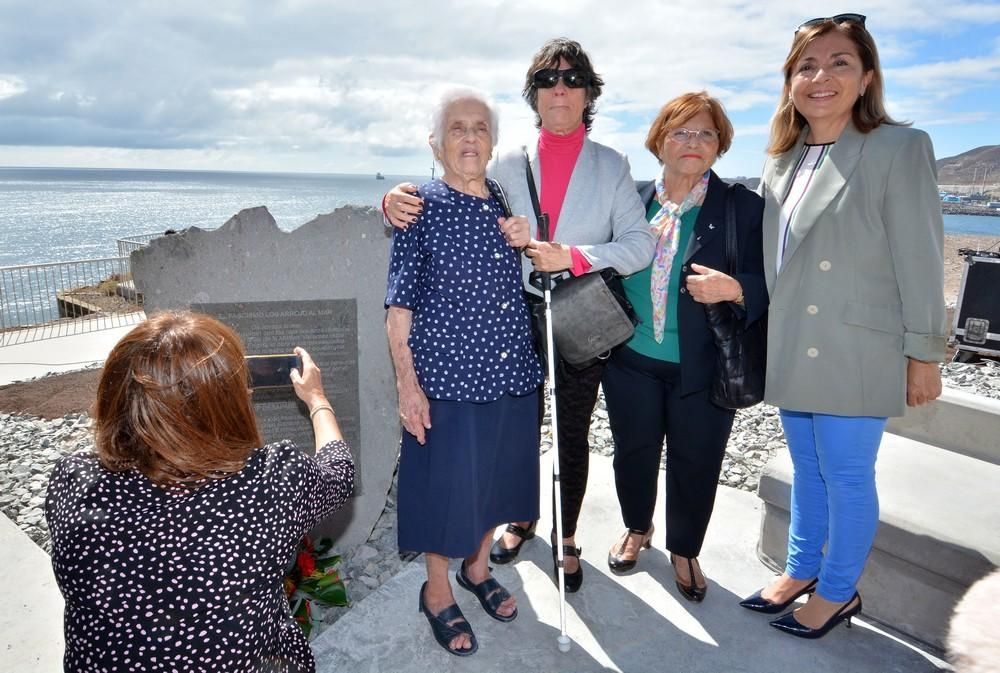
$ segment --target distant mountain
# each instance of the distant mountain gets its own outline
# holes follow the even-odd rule
[[[938,179],[939,184],[953,185],[962,184],[981,184],[985,174],[987,184],[1000,182],[1000,145],[989,145],[973,149],[955,156],[941,159],[937,161]]]

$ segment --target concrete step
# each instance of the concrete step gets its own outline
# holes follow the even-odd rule
[[[944,648],[951,611],[968,588],[1000,564],[1000,523],[996,511],[1000,465],[885,432],[875,469],[880,502],[880,520],[874,545],[859,586],[870,616],[936,647]],[[774,569],[785,565],[793,467],[788,451],[781,451],[768,462],[762,474],[759,491],[766,508],[760,543],[761,558]]]
[[[64,648],[63,631],[63,599],[55,581],[49,556],[4,515],[0,514],[0,671],[7,673],[47,673],[61,671]]]

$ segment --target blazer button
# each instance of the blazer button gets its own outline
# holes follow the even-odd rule
[[[687,272],[688,271],[688,267],[685,263],[685,265],[682,265],[681,269],[683,272]]]
[[[819,310],[817,306],[815,305],[809,305],[806,310],[808,314],[813,315],[814,315],[818,314]]]
[[[826,260],[822,260],[819,264],[819,269],[823,271],[829,271],[832,267],[831,261]]]
[[[685,287],[681,287],[679,290],[680,294],[686,294],[687,292]]]
[[[807,353],[808,357],[813,358],[814,358],[818,357],[819,353],[818,348],[817,350],[815,347],[811,347],[807,349]]]

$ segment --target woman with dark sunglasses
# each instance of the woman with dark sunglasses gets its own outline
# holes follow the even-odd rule
[[[540,138],[529,150],[531,171],[540,199],[541,212],[548,213],[552,242],[531,241],[525,249],[523,268],[525,281],[532,270],[582,275],[611,268],[628,275],[648,266],[656,243],[649,230],[626,158],[621,153],[587,138],[596,112],[596,101],[602,91],[603,81],[593,68],[589,57],[577,42],[560,37],[547,42],[534,57],[526,73],[523,96],[535,113]],[[589,427],[604,367],[603,359],[588,367],[576,368],[563,361],[557,362],[555,382],[560,443],[561,495],[566,591],[579,591],[583,577],[575,537],[576,525],[587,484],[589,457]],[[526,214],[536,227],[528,186],[524,152],[519,150],[501,154],[491,164],[489,174],[505,187],[513,213]],[[411,194],[414,186],[403,184],[390,191],[384,203],[387,218],[394,226],[405,227],[422,213],[423,200]],[[502,538],[495,543],[489,556],[494,563],[509,563],[516,558],[524,542],[534,537],[536,521],[511,522]],[[558,543],[552,533],[554,560]],[[526,292],[539,293],[525,282]]]
[[[778,407],[794,468],[787,559],[784,574],[740,605],[765,614],[783,613],[801,595],[812,594],[807,603],[770,623],[795,637],[818,638],[863,609],[857,587],[880,520],[875,480],[876,456],[887,417],[903,415],[904,403],[915,407],[935,399],[942,389],[938,364],[945,354],[946,324],[943,297],[943,228],[933,150],[927,134],[893,121],[885,112],[883,84],[876,46],[860,14],[848,14],[806,21],[798,29],[785,62],[782,98],[772,122],[769,155],[763,171],[765,273],[770,294],[766,401]]]

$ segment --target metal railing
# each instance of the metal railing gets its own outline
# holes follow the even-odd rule
[[[142,296],[135,289],[131,280],[130,261],[127,256],[44,264],[0,267],[0,346],[22,343],[71,334],[133,324],[142,317]]]
[[[128,257],[134,251],[142,248],[148,245],[150,241],[164,235],[164,232],[136,234],[120,239],[116,239],[117,250],[119,257]]]

